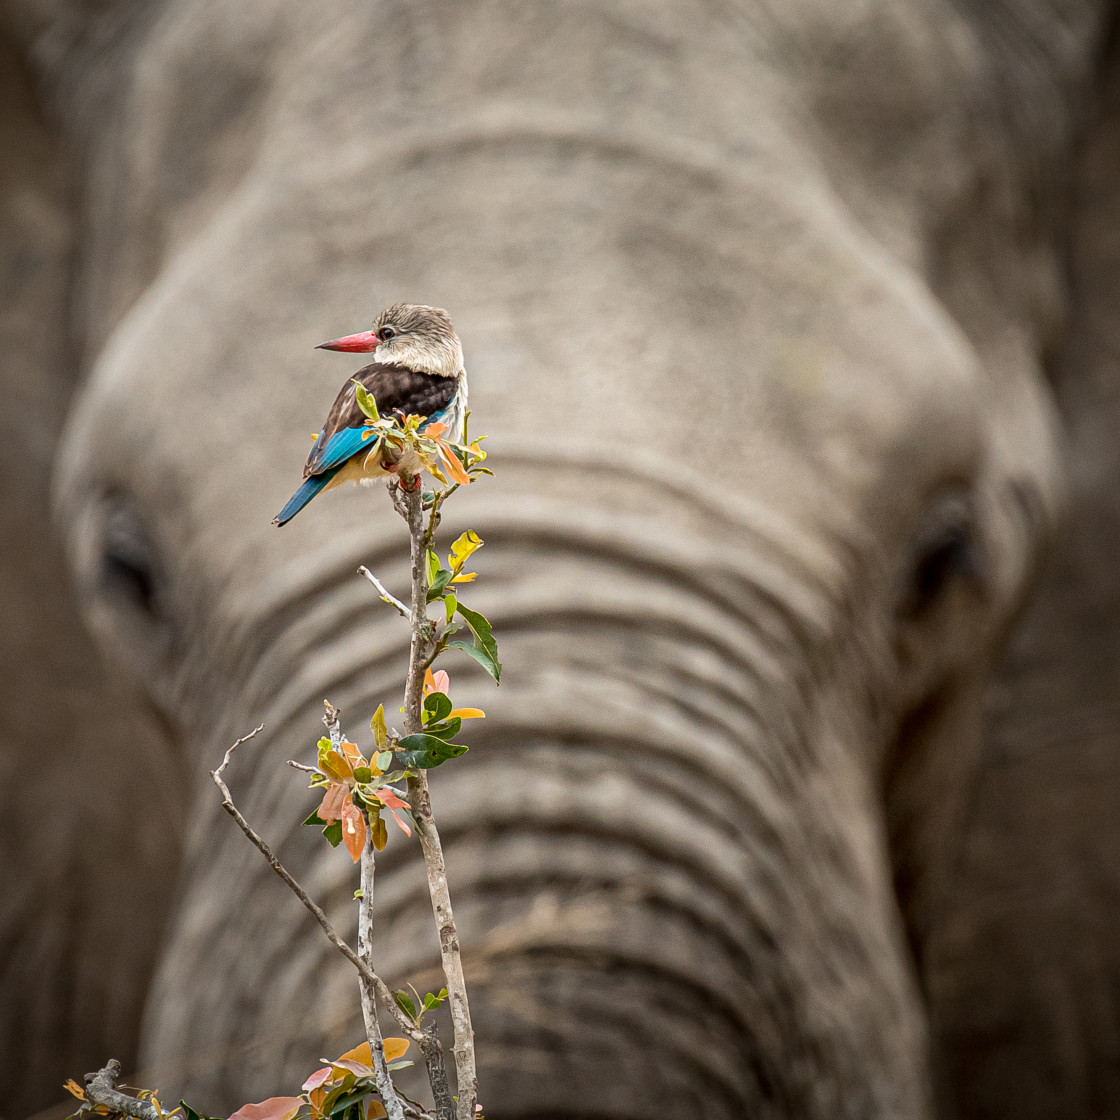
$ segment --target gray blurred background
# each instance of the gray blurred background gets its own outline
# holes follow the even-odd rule
[[[1120,93],[1115,5],[1098,0],[919,0],[607,3],[590,0],[269,4],[204,0],[5,0],[0,8],[0,525],[0,1117],[53,1116],[63,1082],[115,1057],[205,1110],[292,1090],[326,1050],[353,1044],[350,980],[218,813],[206,775],[225,745],[263,719],[270,731],[233,783],[291,861],[345,921],[348,870],[290,827],[304,803],[276,765],[314,742],[317,702],[328,693],[361,724],[398,678],[402,638],[350,573],[363,560],[402,578],[400,528],[367,491],[325,496],[280,534],[268,522],[297,483],[308,440],[352,366],[311,351],[399,298],[447,306],[464,340],[478,428],[491,434],[497,477],[457,515],[486,538],[479,605],[492,613],[510,678],[497,695],[459,666],[456,698],[489,710],[467,762],[435,779],[472,968],[487,1117],[1120,1117]],[[404,846],[385,859],[385,971],[432,981],[425,900]]]

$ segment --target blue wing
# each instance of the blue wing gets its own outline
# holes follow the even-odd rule
[[[314,451],[307,465],[307,469],[313,476],[341,465],[358,452],[371,450],[374,441],[370,438],[361,438],[371,430],[363,426],[346,428],[336,432],[326,439],[321,431]]]
[[[299,512],[319,493],[325,488],[341,468],[336,468],[314,476],[305,480],[274,519],[273,523],[282,526]]]

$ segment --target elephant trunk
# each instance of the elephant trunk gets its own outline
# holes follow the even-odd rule
[[[789,671],[819,663],[824,595],[807,562],[738,512],[704,498],[703,486],[509,456],[490,492],[456,499],[450,516],[484,536],[480,584],[463,595],[493,621],[507,671],[496,693],[470,662],[450,663],[454,701],[486,708],[487,719],[469,727],[470,755],[433,772],[433,801],[444,842],[476,1019],[483,1103],[489,1116],[695,1114],[700,1116],[925,1116],[924,1037],[894,908],[875,800],[840,731],[827,727],[827,684]],[[296,1083],[320,1054],[353,1044],[357,1031],[353,978],[325,943],[308,942],[305,915],[220,813],[212,789],[202,789],[189,864],[194,869],[148,1015],[149,1062],[172,1069],[205,1038],[212,1061],[198,1063],[199,1083],[215,1084],[214,1063],[226,1065],[227,1104],[278,1091],[277,1068]],[[312,806],[282,761],[308,756],[323,696],[342,707],[345,731],[363,743],[365,722],[379,701],[395,713],[406,650],[406,629],[353,573],[363,561],[398,591],[407,581],[404,529],[386,522],[377,549],[338,541],[302,589],[280,577],[286,601],[207,647],[239,652],[221,674],[237,683],[232,722],[200,733],[215,760],[226,742],[262,718],[269,729],[240,753],[229,780],[244,810],[348,930],[353,882],[345,858],[294,825]],[[378,861],[376,899],[380,968],[396,983],[410,978],[421,991],[441,986],[430,906],[415,844],[396,834]],[[269,1036],[288,1040],[282,1064],[269,1049]],[[511,478],[524,496],[510,506]],[[191,694],[215,695],[194,680]]]

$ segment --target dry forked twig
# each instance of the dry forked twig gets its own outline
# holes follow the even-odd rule
[[[115,1059],[110,1059],[102,1069],[96,1072],[84,1074],[85,1094],[87,1102],[111,1108],[116,1112],[140,1120],[160,1120],[162,1114],[152,1103],[135,1098],[118,1090],[115,1085],[121,1076],[121,1063]]]
[[[372,985],[378,997],[395,1018],[403,1032],[411,1039],[421,1044],[424,1035],[397,1006],[387,985],[336,931],[324,912],[280,862],[270,847],[252,828],[237,808],[222,776],[236,748],[251,739],[264,728],[260,725],[250,733],[235,742],[226,752],[221,765],[210,774],[223,796],[222,806],[230,815],[241,830],[261,853],[272,869],[285,883],[314,917],[331,943],[346,957],[364,979]]]
[[[408,607],[390,593],[381,582],[369,569],[363,565],[358,568],[358,574],[363,575],[378,591],[381,599],[396,608],[399,614],[407,620],[411,622],[412,615]]]

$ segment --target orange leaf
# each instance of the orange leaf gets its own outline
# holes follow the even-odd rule
[[[434,422],[425,427],[423,433],[427,437],[438,441],[449,429],[447,425],[440,422]]]
[[[343,1054],[332,1064],[336,1064],[340,1061],[345,1060],[353,1060],[362,1063],[368,1068],[372,1069],[372,1057],[370,1044],[367,1040],[358,1045]]]
[[[370,1101],[366,1113],[367,1120],[378,1120],[383,1117],[387,1117],[387,1112],[382,1104],[377,1101]]]
[[[366,761],[356,744],[346,741],[341,741],[340,746],[341,750],[350,762],[353,767],[365,765]]]
[[[390,809],[390,813],[394,820],[407,837],[411,837],[412,833],[409,827],[394,810]],[[381,846],[384,847],[384,842]]]
[[[293,1120],[303,1103],[302,1099],[297,1097],[271,1097],[264,1101],[254,1104],[246,1104],[229,1117],[229,1120]]]
[[[468,485],[471,480],[455,453],[443,442],[436,442],[437,450],[449,476],[456,482],[462,485]]]
[[[349,794],[349,787],[341,782],[332,782],[327,788],[317,813],[323,821],[328,822],[341,819],[343,806]]]
[[[305,1092],[309,1092],[318,1088],[331,1078],[332,1070],[329,1065],[320,1069],[313,1074],[305,1081],[301,1087]]]
[[[387,807],[391,809],[396,808],[410,808],[410,805],[399,797],[390,788],[380,788],[374,791],[377,798]]]
[[[64,1088],[68,1090],[73,1096],[82,1101],[86,1100],[84,1091],[72,1078],[64,1083]]]
[[[450,719],[456,717],[463,719],[476,719],[485,718],[485,714],[482,710],[475,708],[459,708],[451,710],[447,718]]]
[[[347,849],[355,863],[360,860],[366,837],[366,826],[364,816],[361,811],[353,802],[348,791],[341,812],[343,839]]]
[[[346,1052],[332,1062],[332,1066],[354,1073],[361,1076],[372,1072],[373,1067],[370,1044],[366,1041]]]
[[[383,1043],[386,1060],[390,1062],[395,1060],[403,1056],[409,1048],[410,1044],[409,1040],[397,1037],[388,1037],[383,1039]]]

